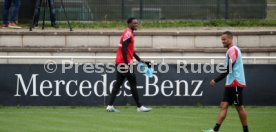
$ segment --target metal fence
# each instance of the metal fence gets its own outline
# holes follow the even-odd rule
[[[129,17],[135,17],[146,20],[202,20],[225,19],[275,19],[271,13],[273,13],[273,3],[267,3],[267,0],[63,0],[67,12],[70,20],[85,21],[119,20],[123,20]],[[35,0],[21,0],[22,4],[21,9],[19,15],[19,20],[28,20],[32,18],[33,11]],[[64,13],[62,11],[61,4],[61,0],[55,0],[57,18],[60,22],[65,19]],[[0,0],[0,10],[2,13],[3,4],[3,0]],[[46,11],[48,17],[48,14],[49,11]],[[268,10],[271,9],[272,11]]]

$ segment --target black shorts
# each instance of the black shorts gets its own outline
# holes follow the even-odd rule
[[[225,88],[223,99],[223,102],[228,102],[229,104],[230,105],[235,104],[233,105],[239,106],[243,105],[243,88],[236,86],[229,88]]]

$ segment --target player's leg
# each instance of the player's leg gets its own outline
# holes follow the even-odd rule
[[[214,127],[213,129],[207,130],[202,131],[204,132],[218,132],[220,128],[221,125],[226,117],[228,109],[229,103],[229,102],[222,101],[220,104],[220,110],[217,118],[217,122]]]
[[[126,76],[129,82],[131,90],[132,95],[136,103],[137,107],[137,111],[140,112],[148,112],[152,110],[152,108],[148,108],[143,106],[142,105],[140,102],[138,93],[137,86],[136,77],[134,73],[130,73],[130,72],[126,74]]]
[[[221,102],[220,106],[220,110],[217,118],[217,124],[220,124],[221,125],[226,117],[228,109],[229,103],[227,102]]]
[[[243,88],[237,87],[235,87],[236,95],[236,99],[235,99],[236,101],[234,102],[237,102],[236,107],[236,109],[238,113],[241,123],[243,127],[244,132],[248,132],[247,116],[247,114],[243,105]]]
[[[202,131],[205,132],[218,132],[220,128],[221,125],[226,117],[228,109],[228,106],[233,104],[232,91],[232,89],[230,88],[225,88],[223,98],[221,103],[220,104],[220,109],[219,113],[217,117],[217,122],[213,128],[213,129]]]
[[[118,93],[122,84],[123,84],[125,78],[126,77],[122,75],[122,73],[117,72],[115,85],[114,86],[112,90],[111,97],[110,95],[110,100],[108,104],[109,105],[113,105],[113,104]]]
[[[139,97],[137,87],[136,77],[134,73],[129,73],[131,72],[127,73],[126,72],[126,77],[130,85],[131,91],[131,93],[136,103],[137,107],[141,107],[142,105],[139,100]]]
[[[220,106],[220,110],[217,118],[217,122],[214,127],[213,130],[215,131],[219,131],[219,129],[224,120],[225,120],[228,110],[229,103],[227,102],[221,102]]]
[[[122,84],[123,84],[125,77],[126,76],[122,75],[124,74],[117,71],[116,77],[116,81],[111,93],[111,94],[108,105],[106,109],[108,112],[118,112],[118,110],[116,110],[113,106],[113,104],[118,93]]]
[[[234,101],[233,96],[233,89],[231,88],[225,88],[224,92],[223,99],[220,105],[220,111],[217,118],[217,122],[214,127],[213,129],[214,131],[218,131],[221,125],[225,119],[227,114],[228,108],[228,106],[233,104]]]
[[[247,114],[243,105],[239,106],[236,106],[236,109],[239,115],[240,120],[243,126],[243,128],[244,132],[248,132],[247,116]]]

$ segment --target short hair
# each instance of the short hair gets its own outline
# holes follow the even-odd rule
[[[132,17],[127,20],[127,24],[129,24],[134,20],[137,18]]]
[[[229,31],[226,31],[222,33],[222,35],[226,35],[231,38],[233,38],[233,33]]]

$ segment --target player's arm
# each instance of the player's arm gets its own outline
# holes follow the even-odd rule
[[[137,52],[134,52],[134,58],[139,62],[141,62],[142,61],[140,57],[135,53]]]
[[[229,66],[230,64],[228,61],[227,68],[224,70],[227,72],[222,73],[214,79],[215,83],[216,83],[222,80],[229,74],[229,68],[230,70]]]
[[[137,61],[140,62],[141,62],[147,65],[147,67],[151,67],[151,62],[149,61],[145,61],[140,58],[136,53],[137,52],[134,52],[134,56]]]
[[[131,41],[131,38],[127,38],[127,39],[123,41],[122,46],[122,54],[124,61],[124,63],[128,65],[127,52],[128,47]]]
[[[229,66],[229,62],[227,65],[227,68],[226,68],[224,73],[222,73],[214,79],[210,81],[210,85],[213,87],[214,87],[216,83],[222,80],[229,74],[229,68],[230,70]]]

